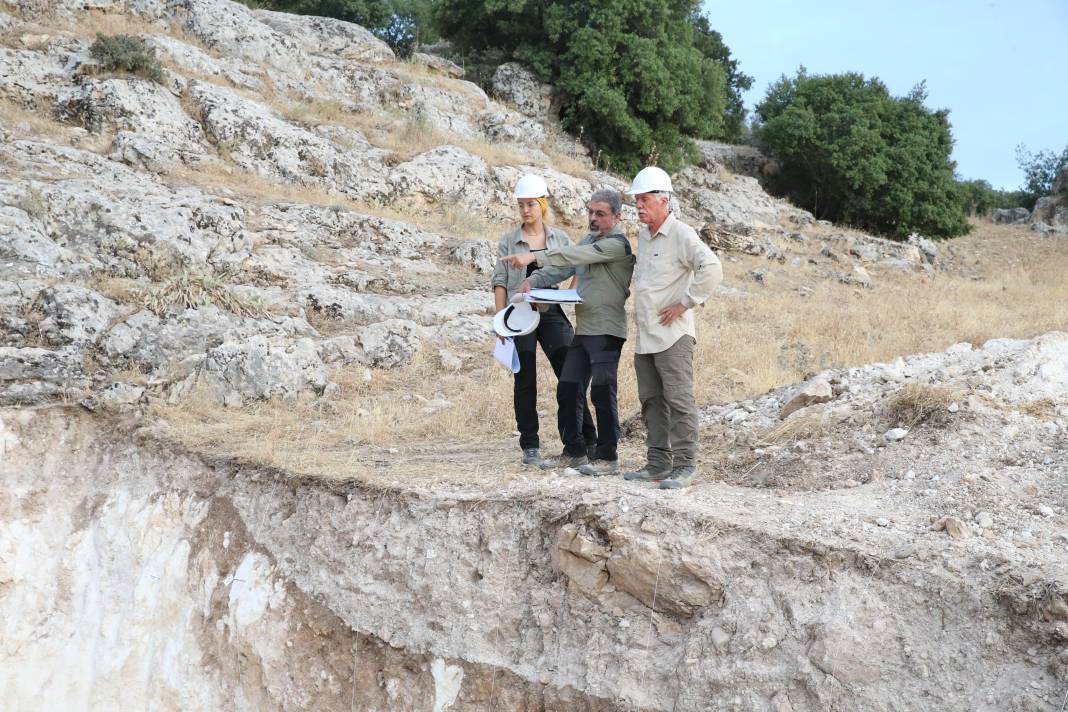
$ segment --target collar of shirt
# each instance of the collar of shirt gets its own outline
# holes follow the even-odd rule
[[[528,243],[523,233],[521,224],[520,226],[516,227],[513,234],[515,236],[513,241],[517,244],[522,243]],[[547,245],[552,235],[552,231],[548,226],[543,224],[543,229],[545,236]]]
[[[669,213],[663,222],[657,230],[655,234],[651,234],[650,237],[655,237],[658,235],[668,235],[677,220],[674,213]]]

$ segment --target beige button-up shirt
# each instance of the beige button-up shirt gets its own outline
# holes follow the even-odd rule
[[[637,260],[634,278],[635,313],[637,328],[635,354],[658,353],[669,348],[685,334],[696,338],[693,308],[706,302],[723,279],[722,267],[718,258],[699,238],[694,229],[678,220],[673,213],[669,215],[654,235],[650,235],[648,226],[643,225],[639,233]],[[689,308],[669,326],[660,325],[658,314],[661,309],[679,303]]]

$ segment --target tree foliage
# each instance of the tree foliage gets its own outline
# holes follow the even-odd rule
[[[953,141],[947,111],[931,111],[924,106],[925,88],[921,83],[906,97],[893,97],[879,79],[867,80],[859,73],[810,77],[803,68],[793,78],[783,77],[770,87],[764,100],[756,107],[758,139],[782,164],[776,186],[797,204],[810,210],[818,217],[845,223],[900,239],[915,231],[931,237],[952,237],[969,231],[950,155]]]
[[[1022,144],[1016,148],[1017,165],[1024,173],[1025,179],[1022,191],[1026,196],[1026,207],[1031,210],[1038,198],[1049,195],[1053,192],[1053,185],[1059,171],[1068,169],[1068,145],[1059,155],[1051,151],[1043,151],[1033,154]]]
[[[713,32],[699,12],[700,0],[602,0],[596,4],[578,0],[442,0],[437,8],[440,32],[462,50],[481,54],[492,53],[527,64],[541,79],[553,84],[561,99],[561,119],[565,127],[599,150],[616,171],[635,171],[652,158],[670,170],[684,163],[693,145],[689,138],[720,138],[732,131],[728,111],[728,76],[731,71],[736,87],[745,87],[750,78],[738,72],[718,34]],[[733,108],[736,116],[741,110],[740,99]]]

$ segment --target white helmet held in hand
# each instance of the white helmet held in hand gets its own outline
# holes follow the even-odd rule
[[[536,329],[540,321],[540,314],[529,302],[524,301],[510,304],[496,314],[494,318],[494,329],[499,336],[511,337],[529,334]]]
[[[673,192],[671,180],[668,174],[661,168],[654,166],[650,166],[639,171],[633,180],[631,188],[626,191],[627,195],[635,195],[654,192]]]
[[[516,184],[514,196],[517,199],[528,199],[544,197],[548,196],[548,190],[544,179],[539,176],[532,174],[526,174],[521,177]]]

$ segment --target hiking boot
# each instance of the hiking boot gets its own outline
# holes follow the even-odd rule
[[[589,463],[581,466],[577,468],[580,474],[586,476],[603,476],[616,475],[620,473],[620,466],[618,460],[594,460]]]
[[[576,456],[569,455],[565,452],[555,457],[543,460],[540,465],[541,469],[572,468],[578,468],[589,463],[588,457],[584,454]]]
[[[659,486],[660,489],[680,489],[690,485],[699,472],[697,466],[683,466],[673,469],[668,478],[662,480]]]
[[[670,476],[672,471],[668,468],[664,467],[663,468],[650,465],[647,465],[639,470],[624,473],[623,478],[628,481],[660,481]]]
[[[522,464],[539,466],[544,462],[540,455],[540,452],[538,448],[528,448],[523,450]]]

